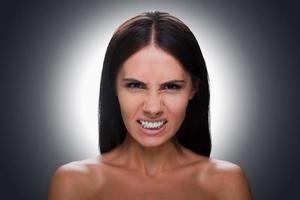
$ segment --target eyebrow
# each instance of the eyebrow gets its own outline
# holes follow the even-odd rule
[[[175,80],[170,80],[161,84],[162,85],[168,84],[181,83],[185,83],[185,82],[184,80],[174,79]],[[147,84],[139,80],[131,78],[124,78],[123,81],[126,82],[138,82],[146,85]]]

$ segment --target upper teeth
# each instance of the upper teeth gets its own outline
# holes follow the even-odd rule
[[[164,121],[163,120],[161,121],[154,122],[150,122],[142,120],[140,120],[141,123],[144,128],[157,128],[163,125]]]

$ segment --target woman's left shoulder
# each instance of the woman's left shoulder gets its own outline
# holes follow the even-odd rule
[[[245,174],[241,167],[236,164],[226,161],[208,158],[201,164],[203,165],[199,168],[200,180],[203,184],[203,182],[207,183],[206,187],[207,186],[217,198],[215,199],[221,199],[225,200],[228,199],[232,200],[236,199],[243,200],[251,200],[251,193],[249,185]]]
[[[211,176],[218,179],[225,181],[230,181],[226,179],[230,179],[233,181],[237,181],[244,177],[244,173],[241,167],[236,164],[233,163],[228,161],[213,159],[209,158],[207,161],[206,166],[207,171],[209,174]]]

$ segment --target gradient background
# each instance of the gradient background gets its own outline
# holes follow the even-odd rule
[[[211,107],[211,122],[213,149],[212,157],[233,162],[241,166],[247,174],[252,190],[254,199],[300,199],[299,182],[300,156],[299,115],[300,37],[300,8],[295,1],[210,1],[206,0],[194,1],[115,1],[111,0],[106,3],[98,1],[0,1],[1,39],[1,90],[1,134],[0,199],[46,199],[49,181],[55,169],[62,164],[75,160],[96,156],[98,152],[97,139],[97,108],[101,67],[106,47],[117,26],[127,19],[143,11],[152,10],[160,10],[169,12],[184,21],[196,36],[205,57],[210,77],[212,98]]]

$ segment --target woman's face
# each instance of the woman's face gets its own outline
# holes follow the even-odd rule
[[[189,74],[185,72],[180,63],[173,57],[161,49],[151,45],[140,50],[127,59],[119,70],[116,81],[116,89],[123,120],[129,134],[140,144],[146,147],[153,147],[161,145],[169,141],[176,133],[185,118],[185,114],[189,99],[193,98],[195,91],[192,86],[191,78]]]

